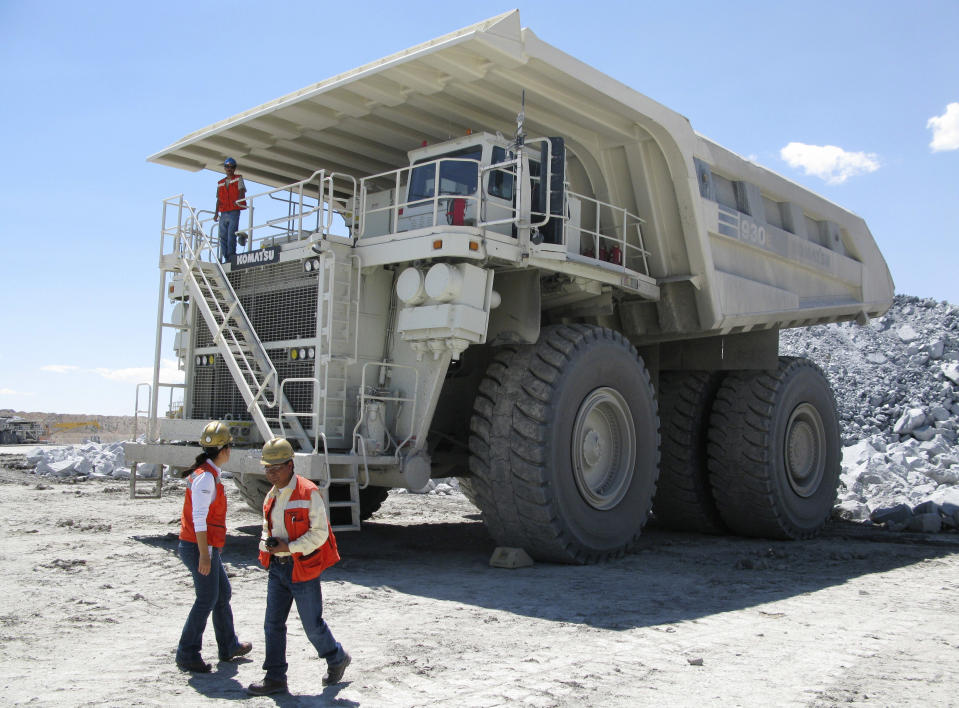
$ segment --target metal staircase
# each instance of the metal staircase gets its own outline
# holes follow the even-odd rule
[[[279,410],[290,409],[277,379],[277,372],[231,285],[221,264],[217,261],[204,261],[198,256],[203,249],[194,250],[185,238],[178,264],[192,299],[205,321],[217,347],[233,378],[261,435],[267,440],[279,433],[279,416],[269,419],[263,410],[280,406]],[[293,417],[290,427],[302,451],[313,452],[313,446],[299,421]]]

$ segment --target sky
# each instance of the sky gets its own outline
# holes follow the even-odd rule
[[[147,157],[195,130],[305,86],[517,7],[523,24],[551,44],[687,117],[696,131],[859,214],[867,222],[891,268],[897,292],[959,303],[959,58],[959,1],[807,0],[800,2],[526,2],[515,5],[407,1],[400,3],[166,1],[157,3],[0,0],[0,245],[0,409],[98,415],[133,415],[137,383],[151,381],[156,334],[161,199],[182,193],[199,208],[211,208],[216,178],[213,172],[191,173],[146,162]]]

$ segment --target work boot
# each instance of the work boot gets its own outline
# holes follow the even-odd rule
[[[328,672],[321,682],[326,686],[339,683],[343,676],[346,669],[351,662],[351,656],[344,649],[344,659],[337,663],[332,663],[328,664]]]
[[[247,692],[252,695],[269,695],[273,694],[284,693],[288,691],[286,678],[280,679],[271,678],[267,676],[260,682],[250,684],[247,688]]]
[[[180,670],[195,673],[210,673],[212,670],[212,666],[208,663],[204,662],[201,658],[189,661],[176,660],[177,666]]]
[[[230,655],[220,655],[219,660],[226,662],[244,656],[252,651],[252,643],[248,642],[239,642]]]

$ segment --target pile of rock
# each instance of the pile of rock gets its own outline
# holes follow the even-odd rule
[[[78,477],[127,479],[130,475],[130,470],[125,463],[122,441],[104,444],[89,441],[81,444],[58,447],[37,447],[27,453],[27,461],[35,465],[34,472],[39,475],[46,475],[58,477]]]
[[[782,353],[810,357],[823,367],[836,395],[845,447],[837,514],[846,519],[885,524],[888,528],[922,530],[957,528],[954,507],[959,501],[959,308],[946,303],[899,295],[888,313],[863,327],[846,323],[783,331],[781,338]]]

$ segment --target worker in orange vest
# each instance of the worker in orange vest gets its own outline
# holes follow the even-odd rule
[[[287,692],[286,622],[294,600],[307,637],[327,664],[328,670],[322,681],[324,686],[339,683],[352,658],[334,638],[322,615],[322,597],[320,577],[324,570],[340,559],[321,493],[313,482],[294,473],[293,447],[285,438],[275,437],[264,445],[261,459],[268,481],[274,485],[265,497],[263,508],[263,524],[259,555],[261,564],[268,569],[267,604],[265,618],[266,657],[263,665],[266,675],[262,681],[250,685],[247,690],[255,696]]]
[[[237,163],[233,157],[227,157],[223,164],[227,175],[218,182],[214,220],[219,222],[219,233],[220,255],[221,262],[226,263],[236,254],[237,232],[241,210],[245,209],[245,198],[246,192],[245,185],[242,175],[236,174]]]
[[[202,431],[200,441],[203,451],[185,474],[189,480],[181,516],[179,555],[193,576],[195,600],[182,631],[176,654],[176,664],[181,670],[207,674],[213,668],[201,658],[202,635],[211,612],[220,661],[228,661],[247,654],[252,650],[252,643],[238,640],[235,630],[230,602],[232,590],[219,555],[225,544],[227,502],[220,473],[223,465],[229,460],[233,439],[228,427],[220,421],[211,421]]]

